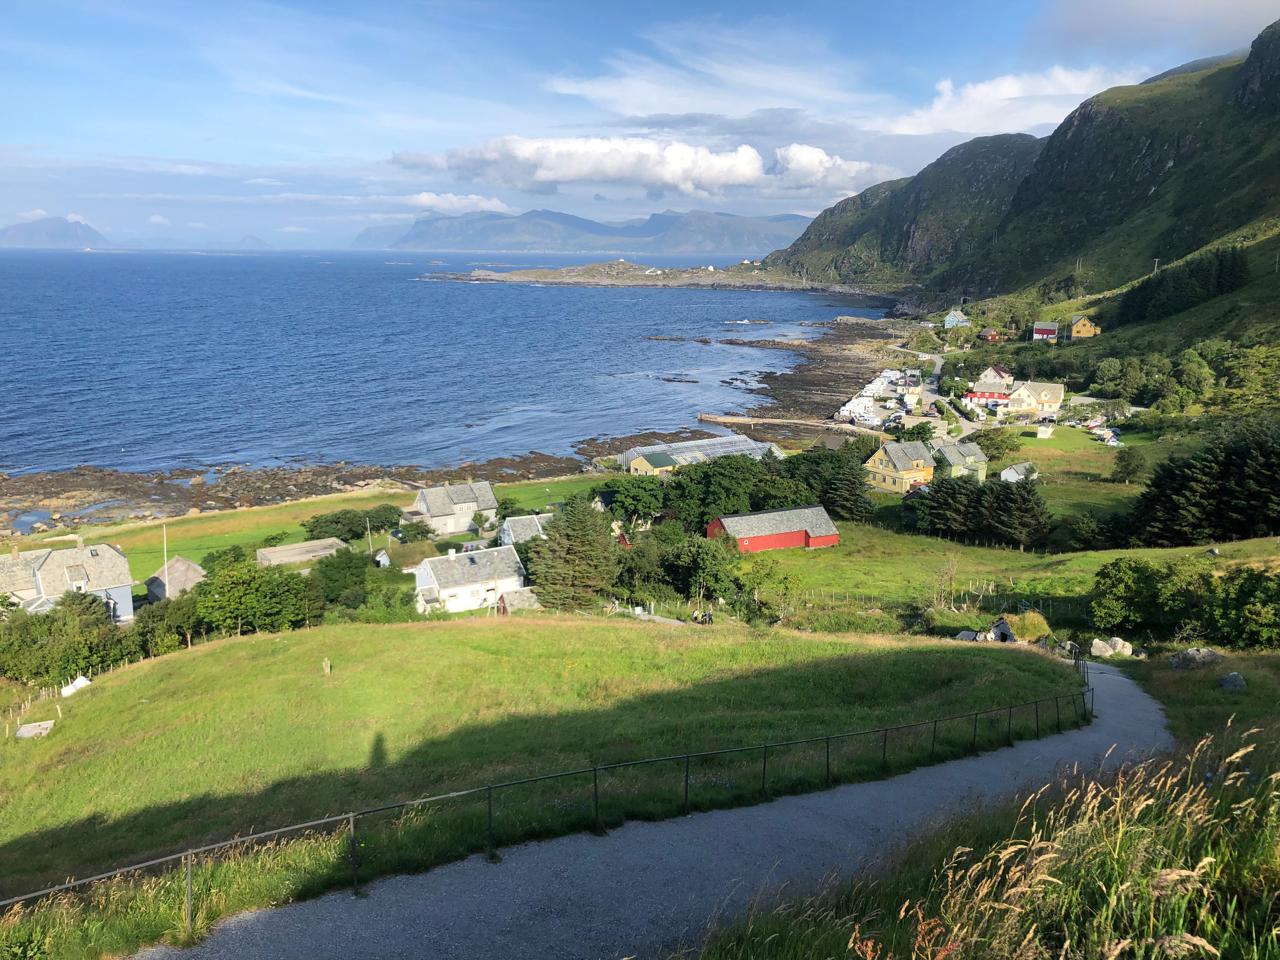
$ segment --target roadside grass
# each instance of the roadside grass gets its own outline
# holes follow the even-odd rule
[[[999,957],[1141,958],[1222,956],[1240,960],[1273,960],[1280,955],[1280,930],[1275,926],[1274,905],[1280,894],[1280,782],[1273,738],[1262,732],[1247,738],[1229,730],[1172,760],[1156,759],[1099,783],[1085,775],[1042,788],[1021,806],[970,813],[931,831],[891,855],[861,883],[837,886],[818,896],[757,907],[745,921],[713,934],[696,955],[702,960],[792,960],[846,957],[862,960],[974,960]]]
[[[1228,724],[1241,729],[1264,726],[1280,729],[1280,651],[1270,650],[1242,651],[1217,648],[1225,660],[1212,666],[1193,670],[1173,670],[1168,662],[1169,649],[1144,661],[1124,659],[1118,661],[1151,695],[1161,702],[1173,733],[1182,743],[1192,743],[1204,735],[1218,735]],[[1218,679],[1233,671],[1241,673],[1247,684],[1246,690],[1238,692],[1223,691],[1218,685]]]
[[[89,539],[121,546],[129,561],[131,574],[140,582],[155,573],[164,561],[164,530],[167,526],[169,556],[180,555],[199,563],[208,552],[236,545],[249,549],[258,547],[269,535],[282,534],[284,544],[302,542],[306,537],[300,522],[317,514],[344,509],[367,509],[386,502],[408,508],[415,494],[394,485],[378,489],[371,488],[279,504],[229,510],[118,525],[88,525],[78,529],[60,529],[18,541],[23,549],[68,545],[72,535],[79,532]],[[494,485],[498,497],[511,497],[524,508],[537,509],[601,482],[603,477],[598,475]],[[374,548],[386,546],[387,535],[375,536]]]
[[[525,617],[392,626],[347,625],[220,641],[111,673],[63,705],[63,718],[47,738],[0,748],[0,882],[7,893],[227,837],[367,806],[596,764],[874,728],[1075,692],[1079,681],[1066,664],[1034,651],[876,637],[814,637],[781,630],[667,628],[621,621]],[[87,897],[70,897],[11,915],[0,927],[0,944],[43,930],[52,957],[80,957],[127,949],[158,938],[181,941],[179,881],[168,875],[110,883]],[[198,934],[233,910],[310,895],[350,880],[342,837],[317,834],[198,866]],[[420,869],[485,847],[484,808],[473,800],[361,822],[361,877]],[[591,777],[499,792],[496,800],[495,841],[500,844],[592,827]],[[600,774],[602,824],[680,814],[683,765],[663,764]],[[762,762],[758,753],[695,762],[691,771],[692,810],[759,800]],[[881,776],[928,760],[928,735],[888,741],[885,766],[880,736],[838,742],[832,753],[835,781]],[[769,792],[809,790],[825,783],[821,744],[769,752]],[[968,718],[954,730],[942,725],[936,759],[969,752]],[[1005,742],[1006,714],[981,722],[979,748]],[[1013,736],[1031,736],[1030,717],[1014,714]]]

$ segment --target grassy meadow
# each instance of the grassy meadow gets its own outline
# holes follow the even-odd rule
[[[629,622],[531,617],[385,626],[351,625],[219,641],[110,673],[63,705],[63,717],[49,737],[33,742],[6,741],[0,751],[0,876],[6,893],[218,839],[357,808],[593,764],[875,728],[1073,692],[1080,685],[1069,665],[1037,652],[889,638],[803,635],[781,630],[672,628]],[[93,956],[163,937],[181,940],[174,880],[163,877],[109,885],[94,896],[15,915],[0,925],[0,944],[39,928],[49,935],[51,957]],[[197,932],[236,909],[313,894],[350,879],[342,843],[326,833],[200,866],[202,894]],[[483,804],[461,802],[422,813],[362,821],[362,875],[419,869],[484,847]],[[589,778],[499,793],[494,824],[498,844],[591,827]],[[601,773],[601,820],[605,824],[681,813],[682,764]],[[742,754],[692,765],[690,807],[702,809],[760,799],[760,755]],[[928,735],[917,732],[890,740],[887,766],[881,766],[881,737],[837,741],[832,752],[835,781],[879,776],[929,760]],[[822,744],[770,752],[768,790],[779,794],[823,785]],[[969,751],[969,719],[940,728],[937,759]],[[981,721],[979,749],[1005,743],[1004,710]],[[1015,715],[1014,736],[1032,736],[1030,711]]]
[[[140,581],[152,575],[163,563],[164,550],[163,527],[167,527],[169,556],[180,555],[198,562],[209,552],[235,545],[255,550],[268,535],[284,534],[283,543],[297,543],[307,538],[300,522],[317,514],[345,509],[367,509],[387,502],[408,508],[416,493],[397,487],[371,488],[273,505],[197,514],[169,519],[113,525],[88,525],[80,531],[88,538],[121,546],[128,558],[132,575]],[[495,485],[496,496],[513,498],[522,508],[539,509],[601,482],[599,476],[586,476]],[[20,540],[23,550],[46,541],[55,546],[76,531],[62,529]],[[387,534],[374,536],[375,548],[387,545]]]

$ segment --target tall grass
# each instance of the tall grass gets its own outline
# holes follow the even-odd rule
[[[1181,957],[1217,957],[1259,960],[1280,957],[1280,782],[1272,729],[1205,739],[1183,756],[1128,767],[1105,783],[1084,777],[1035,793],[1013,815],[967,819],[920,843],[895,874],[851,890],[758,912],[744,924],[719,934],[702,950],[702,960],[849,958],[860,960],[976,960],[982,958],[1150,960]]]

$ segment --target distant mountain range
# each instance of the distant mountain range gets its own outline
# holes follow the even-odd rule
[[[702,255],[759,257],[797,239],[810,221],[801,215],[750,217],[706,211],[666,212],[619,223],[605,223],[549,210],[536,210],[518,215],[483,212],[452,216],[426,216],[407,226],[371,226],[360,233],[352,243],[358,249],[423,250],[449,252],[620,253],[678,256]]]
[[[72,250],[90,247],[107,247],[111,244],[102,234],[83,222],[69,220],[63,217],[49,217],[15,224],[0,229],[0,248],[9,249],[31,248],[36,249],[61,249]]]
[[[881,183],[820,213],[795,243],[767,257],[766,265],[809,280],[881,284],[895,289],[919,284],[939,294],[986,295],[1039,286],[1047,299],[1057,290],[1112,288],[1150,272],[1157,258],[1167,263],[1210,244],[1240,242],[1273,232],[1280,213],[1280,25],[1264,29],[1247,54],[1204,59],[1165,72],[1141,84],[1108,90],[1082,103],[1047,137],[1039,139],[1023,134],[982,137],[953,148],[912,177]]]

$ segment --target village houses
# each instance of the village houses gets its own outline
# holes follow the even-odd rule
[[[869,484],[876,489],[893,493],[904,494],[916,485],[930,483],[936,464],[926,443],[915,441],[905,442],[891,441],[883,444],[865,463]]]
[[[147,592],[148,602],[158,602],[165,599],[175,598],[192,589],[206,578],[206,572],[200,565],[181,556],[174,555],[158,571],[145,581]]]
[[[47,613],[66,592],[88,593],[103,599],[113,620],[130,622],[134,615],[132,596],[133,581],[125,555],[118,547],[105,544],[84,545],[83,540],[77,536],[75,547],[67,549],[44,549],[20,552],[14,543],[9,555],[0,557],[0,595],[5,595],[26,612]]]
[[[1056,321],[1038,321],[1033,324],[1031,331],[1031,338],[1034,341],[1051,342],[1056,342],[1058,335],[1058,325]]]
[[[949,330],[957,328],[969,327],[971,323],[970,319],[958,308],[954,308],[946,314],[943,320],[943,326],[945,330]]]
[[[487,524],[495,520],[497,512],[497,501],[490,483],[485,480],[473,483],[444,484],[423,489],[417,495],[412,506],[404,514],[405,522],[424,522],[438,535],[445,536],[464,533],[476,527],[473,517],[479,513]]]
[[[963,476],[971,476],[979,483],[985,482],[987,476],[988,458],[981,448],[976,443],[933,440],[929,443],[935,464],[934,478],[957,478]]]
[[[504,520],[499,530],[499,544],[506,546],[510,546],[538,538],[545,538],[544,527],[552,518],[555,514],[549,513],[544,514],[512,516]]]
[[[735,434],[728,436],[659,444],[630,448],[622,454],[620,459],[623,470],[635,475],[665,475],[682,466],[704,462],[724,456],[745,455],[758,459],[771,455],[780,459],[784,456],[781,449],[772,443],[757,441],[745,436]]]
[[[1068,339],[1073,341],[1091,338],[1099,335],[1103,330],[1085,315],[1073,315],[1068,330]]]

